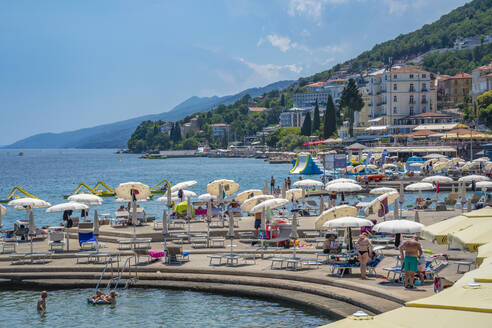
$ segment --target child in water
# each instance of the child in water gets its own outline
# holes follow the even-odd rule
[[[100,290],[99,289],[96,291],[96,295],[92,296],[88,298],[89,301],[92,300],[94,301],[94,303],[100,300],[104,300],[105,296],[106,297],[105,293],[104,293]]]

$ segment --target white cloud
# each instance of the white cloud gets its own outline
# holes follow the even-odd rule
[[[350,1],[348,0],[290,0],[287,11],[290,16],[305,16],[309,18],[313,19],[319,23],[323,9],[326,4],[340,4],[345,3]]]
[[[427,4],[425,0],[416,0],[412,1],[402,0],[383,0],[384,4],[388,7],[389,13],[389,14],[394,15],[401,15],[405,12],[410,8],[418,8],[422,7]]]
[[[346,45],[344,44],[339,44],[337,45],[331,45],[323,46],[320,50],[324,52],[331,53],[341,53],[345,51],[346,49]]]
[[[291,48],[291,40],[287,37],[282,37],[275,34],[271,34],[266,37],[268,41],[272,44],[272,46],[279,48],[282,52],[285,52]]]
[[[236,59],[247,66],[264,79],[268,81],[272,80],[277,79],[282,71],[287,71],[292,72],[298,74],[302,72],[302,67],[298,66],[294,64],[278,65],[272,64],[260,64],[247,61],[243,58],[240,57]]]

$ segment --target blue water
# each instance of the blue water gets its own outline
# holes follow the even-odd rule
[[[0,291],[0,327],[78,327],[82,328],[105,327],[209,327],[213,328],[226,327],[316,327],[331,322],[330,318],[313,311],[284,304],[254,299],[207,294],[195,292],[151,289],[132,289],[120,291],[116,306],[103,305],[95,306],[87,304],[86,297],[93,295],[93,290],[84,289],[50,291],[47,300],[47,312],[43,315],[38,314],[36,310],[36,302],[41,292],[29,290],[7,291]]]
[[[223,178],[232,179],[239,183],[240,190],[264,188],[265,180],[273,176],[280,185],[288,175],[292,164],[270,164],[262,159],[242,158],[180,158],[160,160],[139,159],[137,154],[114,154],[114,150],[63,150],[24,150],[25,156],[18,156],[19,150],[0,150],[0,199],[5,199],[14,186],[20,186],[34,195],[53,204],[65,202],[63,196],[72,192],[82,181],[92,187],[100,180],[105,181],[111,188],[116,188],[119,183],[131,181],[139,181],[152,187],[164,179],[168,179],[172,184],[187,180],[197,180],[198,184],[189,189],[199,194],[206,193],[206,185],[213,180]],[[45,213],[45,209],[35,209],[36,226],[57,225],[61,222],[61,213]],[[11,228],[16,219],[26,219],[26,211],[9,208],[7,214],[3,219],[4,227]],[[142,204],[148,215],[161,216],[165,204],[154,200]],[[113,213],[121,203],[116,203],[112,197],[105,197],[103,205],[96,207],[99,213]],[[416,193],[405,195],[406,204],[415,203]],[[371,195],[365,197],[362,201],[369,201],[376,196]],[[434,197],[434,193],[424,193],[424,197]],[[355,199],[351,196],[347,198],[350,203],[354,203]],[[292,175],[292,181],[296,181],[297,177]],[[320,178],[315,175],[308,178]],[[161,195],[155,195],[156,200]],[[94,216],[91,210],[90,217]]]

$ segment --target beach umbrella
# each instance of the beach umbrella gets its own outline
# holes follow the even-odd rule
[[[264,201],[269,199],[273,199],[275,197],[271,195],[266,195],[265,194],[261,195],[255,196],[252,198],[245,200],[241,206],[241,210],[245,211],[246,212],[250,212],[252,208]]]
[[[402,219],[403,220],[391,220],[379,223],[373,226],[372,229],[373,231],[381,233],[388,233],[392,234],[401,233],[419,233],[425,225],[416,222]]]
[[[166,194],[167,200],[167,204],[166,204],[168,208],[171,208],[172,206],[172,192],[170,188],[168,188]]]
[[[224,198],[224,195],[223,186],[221,185],[218,186],[217,203],[221,206],[222,206]]]
[[[320,231],[323,227],[323,224],[328,221],[332,220],[336,218],[342,217],[357,216],[357,208],[352,206],[346,205],[339,205],[341,206],[336,206],[322,212],[315,220],[315,229]]]
[[[337,178],[339,179],[335,179],[326,183],[326,185],[329,185],[337,183],[350,183],[357,184],[357,183],[354,179],[344,178]]]
[[[2,226],[2,217],[7,214],[5,213],[7,212],[5,207],[4,206],[0,204],[0,229]]]
[[[281,198],[286,198],[286,196],[287,184],[285,180],[282,186],[281,194]]]
[[[180,189],[182,190],[182,195],[183,199],[186,198],[192,197],[196,197],[197,195],[196,193],[192,191]],[[178,194],[179,194],[179,190],[175,192],[172,192],[171,196],[174,197],[179,197]]]
[[[429,154],[422,157],[425,159],[433,159],[446,158],[446,156],[441,154],[436,154],[438,153],[434,154],[435,153],[431,154]]]
[[[168,226],[167,213],[167,209],[164,209],[163,211],[162,224],[162,232],[164,244],[164,251],[166,251],[167,247],[167,242],[166,238],[168,233]]]
[[[26,198],[19,198],[9,201],[7,205],[12,206],[17,209],[25,209],[27,210],[37,208],[50,207],[51,205],[50,203],[40,199],[34,198],[24,197]]]
[[[249,212],[252,213],[257,213],[262,211],[263,210],[273,209],[284,205],[288,203],[288,199],[276,198],[271,198],[273,199],[268,199],[263,201],[257,205],[252,208]]]
[[[455,187],[454,183],[452,183],[451,188],[451,193],[455,193]]]
[[[324,228],[358,228],[366,226],[373,226],[373,223],[369,220],[361,218],[349,216],[338,218],[325,222],[323,225]]]
[[[191,202],[190,197],[187,197],[186,206],[186,213],[188,224],[188,235],[190,235],[191,225],[191,221],[193,217],[193,211]]]
[[[404,202],[404,189],[403,182],[400,182],[400,189],[399,193],[400,195],[400,199],[399,201],[401,206]]]
[[[126,201],[138,200],[142,200],[147,199],[151,196],[150,188],[146,185],[140,182],[128,182],[122,183],[115,189],[116,196]]]
[[[382,168],[385,169],[392,169],[397,168],[397,165],[390,163],[386,163],[388,164],[383,164]]]
[[[295,182],[293,185],[295,187],[299,187],[303,188],[310,187],[322,187],[323,185],[324,184],[320,181],[315,180],[311,179],[303,179],[305,180],[300,180]]]
[[[390,192],[396,192],[398,191],[394,188],[386,187],[381,187],[377,188],[371,189],[369,193],[372,194],[384,194]]]
[[[140,182],[125,182],[127,183],[122,183],[115,189],[116,197],[132,202],[132,221],[134,233],[134,238],[136,238],[137,213],[136,204],[136,200],[144,200],[148,199],[151,195],[150,188],[146,185]]]
[[[459,182],[471,182],[490,181],[490,179],[488,177],[480,175],[468,175],[458,179]]]
[[[340,182],[336,183],[328,184],[324,189],[330,192],[352,192],[361,191],[362,187],[359,185],[354,183],[344,182]]]
[[[268,185],[268,180],[265,180],[265,185],[263,190],[263,194],[267,195],[270,194],[269,183]]]
[[[480,181],[476,183],[476,187],[479,188],[492,188],[492,181]]]
[[[298,229],[297,224],[297,212],[293,212],[292,225],[292,229],[289,237],[294,241],[293,250],[293,258],[296,258],[296,241],[299,237],[297,229]]]
[[[302,187],[301,189],[302,199],[302,203],[305,204],[306,198],[306,192],[305,187]]]
[[[220,197],[219,192],[220,187],[225,195],[231,195],[239,190],[239,184],[232,180],[224,179],[220,179],[212,182],[207,185],[206,190],[208,193]]]
[[[79,210],[86,210],[90,209],[88,205],[76,202],[65,202],[67,203],[63,203],[53,206],[52,206],[46,209],[46,212],[49,213],[62,212],[70,210],[74,211]]]
[[[434,188],[434,187],[431,183],[423,182],[417,182],[419,183],[414,183],[406,186],[405,189],[407,191],[419,191],[419,197],[422,198],[423,198],[422,193],[422,191],[429,190],[433,190]]]
[[[453,179],[449,177],[445,176],[436,175],[434,176],[424,177],[426,178],[422,179],[422,182],[431,183],[452,183],[453,181]]]
[[[371,211],[370,211],[372,208],[372,213],[376,213],[377,214],[379,209],[381,208],[381,204],[385,199],[386,201],[386,205],[388,206],[395,202],[398,198],[400,194],[396,191],[392,191],[381,195],[377,197],[373,200],[365,207],[364,212],[367,215],[369,215]]]
[[[171,187],[171,192],[174,193],[178,192],[179,190],[188,188],[197,184],[197,181],[193,180],[189,180],[191,181],[186,181],[180,182]]]
[[[94,235],[99,235],[99,220],[97,210],[94,211],[94,216],[93,231]]]
[[[398,206],[398,202],[395,202],[394,205],[394,218],[395,220],[399,220],[400,218]]]
[[[297,199],[295,200],[302,198],[302,189],[296,188],[292,189],[290,189],[286,191],[286,195],[285,199],[290,200]]]
[[[255,196],[262,195],[263,193],[261,190],[257,189],[249,189],[238,194],[235,198],[238,202],[242,203],[246,200]]]
[[[325,210],[324,197],[322,194],[320,197],[320,205],[319,212],[320,214]]]
[[[215,200],[215,201],[217,200],[217,196],[209,194],[210,193],[206,193],[198,196],[198,200],[207,201],[211,200]]]
[[[103,198],[99,196],[92,194],[76,194],[68,197],[68,201],[73,202],[75,202],[85,204],[89,206],[100,205],[103,203]]]
[[[417,211],[415,211],[415,215],[414,220],[415,222],[420,223],[419,212]]]

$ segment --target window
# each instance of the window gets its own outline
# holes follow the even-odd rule
[[[395,84],[397,83],[393,84],[393,90],[397,90],[397,84]]]
[[[426,106],[422,107],[422,112],[425,113],[426,111],[426,107],[424,107]]]
[[[397,108],[395,105],[393,108],[393,113],[396,114],[398,113]]]
[[[426,74],[422,74],[422,78],[426,78]]]
[[[411,117],[412,116],[414,115],[414,107],[410,107],[409,111],[411,112],[409,113]]]
[[[393,99],[394,102],[397,102],[397,96],[395,95]]]
[[[411,73],[409,76],[410,79],[413,79],[414,77],[413,73],[412,75]]]
[[[414,86],[414,84],[410,84],[409,92],[414,92],[415,91]]]
[[[393,77],[395,79],[397,79],[397,74],[394,74]]]
[[[423,83],[422,86],[422,91],[427,91],[427,87],[426,83]]]
[[[411,95],[409,101],[410,104],[413,104],[414,102],[414,97],[415,96]]]

